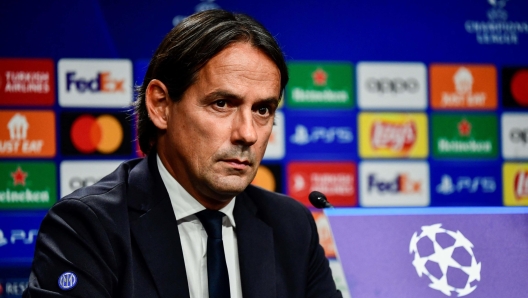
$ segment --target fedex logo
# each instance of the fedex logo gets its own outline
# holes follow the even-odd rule
[[[69,93],[75,86],[76,90],[82,93],[87,91],[92,92],[124,92],[124,79],[118,79],[112,77],[110,71],[99,72],[95,77],[86,79],[87,78],[78,77],[76,72],[72,71],[66,73],[66,88]]]
[[[359,165],[360,205],[364,207],[381,207],[404,206],[428,206],[430,201],[429,188],[429,168],[427,162],[403,162],[381,161],[364,161]]]
[[[389,180],[385,180],[381,178],[376,176],[376,174],[370,174],[368,177],[368,192],[376,190],[381,193],[387,192],[388,193],[415,193],[421,191],[421,182],[418,180],[413,180],[407,173],[396,175],[395,179]]]
[[[132,64],[129,60],[123,59],[62,59],[58,61],[59,93],[59,104],[63,107],[102,107],[121,108],[129,106],[133,99],[133,89]]]

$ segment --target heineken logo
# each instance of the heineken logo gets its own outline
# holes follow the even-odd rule
[[[464,119],[458,123],[458,130],[460,135],[463,136],[469,136],[471,133],[471,124],[466,120]]]
[[[461,157],[465,156],[470,157],[492,157],[496,156],[498,152],[497,129],[497,121],[494,115],[472,116],[462,117],[455,115],[433,115],[432,119],[433,129],[433,145],[434,143],[433,154],[438,157],[448,156],[455,157]]]
[[[313,84],[317,86],[325,86],[327,83],[328,74],[321,68],[317,68],[312,74]]]
[[[409,121],[401,123],[394,123],[382,121],[377,121],[373,123],[371,130],[371,144],[374,149],[390,149],[396,151],[408,151],[414,144],[416,140],[417,132],[416,124],[412,121]]]
[[[56,200],[56,174],[54,162],[21,162],[19,163],[7,162],[0,165],[0,176],[3,181],[0,182],[3,186],[0,190],[0,209],[26,209],[49,208]]]
[[[288,64],[290,76],[290,81],[287,87],[286,99],[288,104],[293,107],[352,107],[352,68],[350,64],[346,63],[309,63],[293,62]]]
[[[26,178],[28,174],[26,172],[22,171],[21,167],[19,166],[16,171],[11,173],[11,175],[13,179],[13,185],[15,186],[21,184],[19,185],[25,186],[26,184]]]

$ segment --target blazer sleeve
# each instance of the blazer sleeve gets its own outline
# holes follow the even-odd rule
[[[107,228],[101,222],[98,216],[90,206],[78,199],[69,199],[58,202],[48,213],[41,224],[36,245],[34,258],[30,275],[28,287],[22,297],[112,297],[113,287],[117,282],[116,270],[117,266],[114,251],[107,233]],[[64,290],[59,287],[59,277],[66,272],[72,272],[76,277],[76,284],[73,288]]]
[[[325,255],[324,250],[319,243],[319,238],[316,225],[313,216],[308,209],[305,209],[310,226],[312,237],[311,236],[310,257],[308,271],[307,292],[307,297],[320,298],[326,297],[333,298],[342,298],[341,292],[337,290],[333,279],[331,270],[329,266],[329,262]]]

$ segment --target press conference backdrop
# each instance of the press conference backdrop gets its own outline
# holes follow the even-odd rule
[[[265,25],[277,39],[285,53],[291,77],[262,166],[255,180],[258,185],[288,194],[305,204],[310,190],[320,190],[338,207],[522,206],[528,204],[528,11],[528,2],[522,0],[428,1],[413,0],[391,1],[289,1],[192,0],[188,1],[4,1],[0,3],[0,159],[0,297],[15,297],[25,285],[40,222],[47,209],[61,197],[80,187],[92,184],[115,168],[121,161],[141,156],[135,140],[134,118],[127,114],[134,99],[134,85],[141,83],[150,57],[165,34],[185,17],[197,11],[218,8],[250,14]],[[334,267],[339,267],[326,216],[314,211],[322,241]],[[341,268],[334,269],[346,289]]]

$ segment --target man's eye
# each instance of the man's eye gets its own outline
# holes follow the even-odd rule
[[[257,110],[260,115],[265,115],[269,113],[269,109],[265,107],[262,107]]]
[[[222,107],[224,107],[228,104],[227,103],[225,100],[220,100],[215,102],[216,106],[224,108]]]

